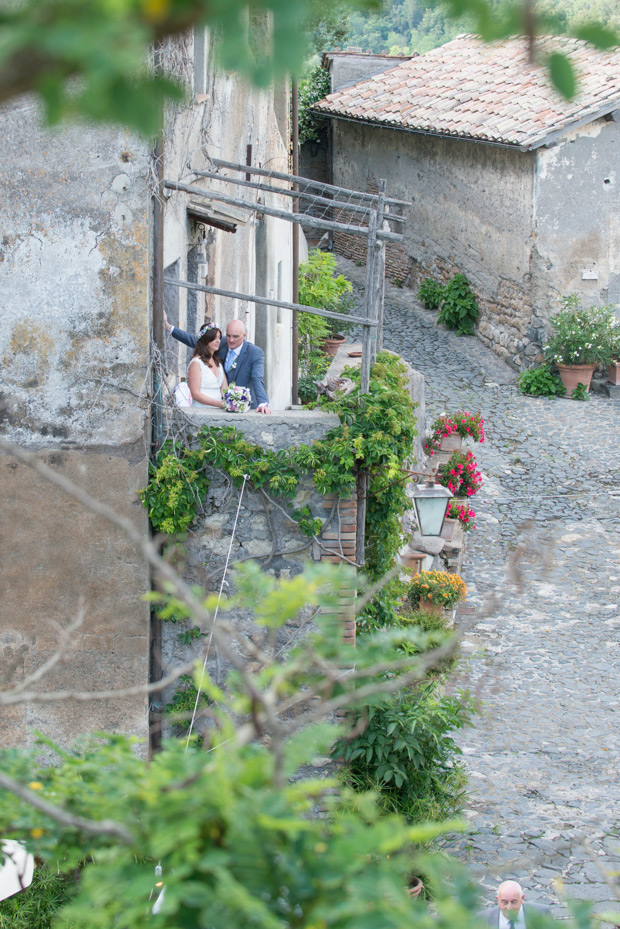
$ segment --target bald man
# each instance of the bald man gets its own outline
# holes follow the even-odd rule
[[[551,917],[551,912],[549,906],[533,903],[524,903],[525,895],[519,883],[510,880],[502,883],[499,887],[497,893],[497,905],[478,914],[479,918],[495,929],[531,929],[532,922],[530,916],[534,913]]]
[[[224,369],[230,385],[236,384],[250,389],[252,401],[251,408],[260,413],[270,414],[271,411],[264,384],[264,353],[259,347],[247,341],[245,326],[241,320],[234,319],[229,322],[226,328],[226,334],[220,343],[219,354],[224,364]],[[164,325],[167,332],[174,338],[191,348],[195,347],[198,338],[170,324],[164,311]]]

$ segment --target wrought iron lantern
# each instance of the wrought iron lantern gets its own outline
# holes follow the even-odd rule
[[[440,536],[450,500],[454,497],[449,489],[436,483],[430,478],[428,483],[414,485],[413,496],[419,530],[422,536]]]

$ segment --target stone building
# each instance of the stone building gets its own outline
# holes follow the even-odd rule
[[[543,37],[537,41],[537,61],[532,65],[524,38],[486,45],[473,35],[462,35],[448,44],[333,93],[315,106],[316,112],[331,118],[332,183],[375,191],[377,178],[386,178],[389,195],[414,202],[403,246],[388,251],[387,274],[415,290],[426,276],[445,279],[460,271],[468,277],[479,299],[481,314],[478,332],[481,339],[516,367],[526,366],[539,355],[547,321],[565,294],[579,292],[586,303],[617,303],[620,299],[620,194],[617,175],[620,123],[620,50],[601,52],[576,39]],[[578,94],[571,102],[560,98],[541,63],[554,50],[569,55],[577,72]],[[335,248],[351,258],[365,260],[350,237],[334,236]]]
[[[148,520],[136,492],[147,483],[151,438],[153,203],[154,158],[150,143],[125,131],[85,125],[43,129],[38,101],[26,96],[0,110],[0,187],[3,206],[0,241],[0,289],[2,300],[0,408],[3,434],[126,516],[146,535]],[[117,690],[149,681],[150,616],[143,596],[151,582],[143,560],[118,531],[8,456],[2,455],[2,524],[3,559],[0,616],[0,677],[3,687],[25,680],[56,654],[60,630],[83,613],[83,623],[71,636],[68,655],[36,685],[45,690]],[[199,30],[166,48],[166,69],[182,78],[187,88],[187,102],[170,110],[166,119],[164,157],[166,179],[202,182],[191,171],[209,166],[212,157],[288,170],[288,89],[284,80],[264,92],[215,69],[209,32]],[[287,223],[168,190],[164,210],[164,260],[167,276],[215,284],[225,289],[291,298],[291,226]],[[105,728],[148,736],[148,704],[143,695],[86,704],[72,702],[18,704],[0,715],[0,745],[22,744],[33,727],[65,743],[87,729]],[[291,401],[290,321],[273,310],[255,316],[255,308],[169,286],[164,296],[171,320],[194,330],[208,314],[223,328],[233,315],[246,320],[250,337],[265,349],[272,406],[282,409]],[[175,347],[167,353],[171,373],[184,375],[186,359]]]

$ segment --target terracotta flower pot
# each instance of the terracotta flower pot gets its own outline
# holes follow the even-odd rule
[[[337,335],[325,339],[323,343],[323,350],[329,355],[333,357],[335,356],[339,347],[346,341],[346,337],[343,335]]]
[[[559,375],[568,397],[572,395],[573,390],[581,383],[589,390],[593,374],[597,365],[567,365],[557,364]]]
[[[608,381],[613,384],[611,385],[620,386],[620,361],[614,361],[608,366],[607,371]]]
[[[458,522],[458,519],[446,518],[444,521],[440,535],[440,537],[448,541],[452,539],[454,530]]]
[[[463,441],[462,436],[458,433],[450,433],[452,434],[442,436],[440,442],[440,450],[445,451],[461,450]]]
[[[422,599],[419,601],[418,608],[419,610],[439,616],[443,613],[444,607],[442,603],[437,603],[427,599]]]
[[[422,565],[427,554],[420,552],[404,552],[399,556],[405,569],[413,574],[418,574],[422,569]]]
[[[422,891],[424,887],[423,883],[420,878],[416,877],[412,877],[407,888],[407,891],[411,897],[418,897]]]

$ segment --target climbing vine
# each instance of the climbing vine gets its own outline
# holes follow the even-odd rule
[[[336,414],[341,422],[313,444],[276,450],[257,447],[233,427],[203,426],[187,444],[167,442],[151,468],[149,484],[139,493],[155,529],[171,536],[187,531],[209,486],[206,468],[224,471],[235,487],[241,487],[245,478],[254,489],[289,501],[295,496],[302,476],[310,473],[319,494],[343,496],[356,493],[359,473],[369,471],[366,523],[366,572],[372,582],[387,573],[402,545],[401,517],[409,507],[401,467],[410,457],[416,432],[415,403],[410,399],[406,369],[395,355],[380,353],[371,373],[369,393],[361,394],[360,370],[347,370],[356,388],[345,397],[336,400],[320,399],[314,406]],[[392,581],[366,609],[369,615],[361,617],[361,629],[389,623],[399,602],[398,591]],[[306,505],[287,513],[307,538],[317,538],[324,524]],[[159,618],[177,623],[187,617],[182,605],[174,600],[158,611]],[[192,699],[187,681],[177,692],[167,710],[179,714]],[[197,627],[179,634],[190,641],[201,634]]]
[[[415,405],[410,398],[405,367],[396,356],[381,352],[372,370],[369,393],[361,395],[359,370],[346,371],[357,386],[352,393],[336,401],[323,398],[316,405],[339,416],[340,423],[314,444],[278,450],[264,449],[251,443],[233,427],[202,426],[189,446],[167,442],[152,469],[149,484],[140,493],[155,529],[170,534],[179,534],[189,528],[199,502],[209,485],[204,469],[208,466],[225,472],[235,486],[240,487],[246,474],[251,486],[289,500],[296,494],[301,475],[311,473],[318,492],[323,495],[335,493],[343,495],[355,493],[357,476],[362,470],[371,472],[366,522],[366,570],[372,580],[379,578],[390,568],[402,544],[401,517],[409,506],[400,468],[410,456],[416,431]],[[320,532],[321,522],[305,507],[290,513],[305,535],[312,537]]]

